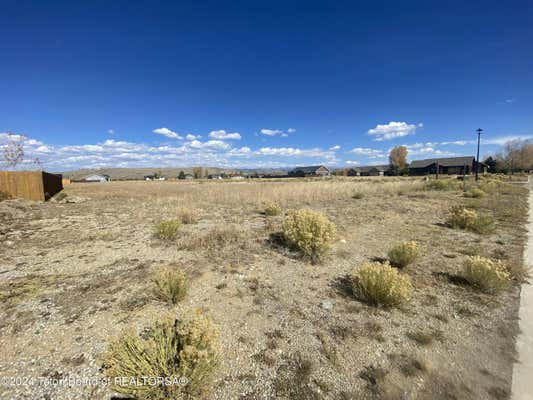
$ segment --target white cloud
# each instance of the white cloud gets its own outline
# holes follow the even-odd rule
[[[468,144],[472,144],[476,142],[472,140],[457,140],[455,141],[442,142],[439,144],[444,145],[451,145],[464,146]]]
[[[230,148],[231,146],[227,143],[220,140],[210,140],[206,142],[201,142],[197,140],[194,140],[186,144],[188,146],[191,148],[196,149],[202,149],[221,150],[225,150]]]
[[[211,131],[208,136],[214,139],[225,140],[235,139],[233,140],[238,140],[242,139],[240,134],[236,132],[232,133],[228,133],[224,130],[215,130],[217,131]]]
[[[293,128],[288,128],[286,132],[282,130],[276,129],[270,129],[264,128],[260,130],[260,133],[267,136],[276,136],[287,137],[289,133],[293,133],[297,130]]]
[[[484,138],[482,134],[481,136],[481,140],[482,144],[500,145],[500,146],[510,141],[520,140],[520,141],[533,139],[533,135],[511,135],[492,138]]]
[[[373,158],[377,158],[384,157],[385,155],[384,151],[379,149],[363,148],[358,147],[353,149],[349,151],[349,153],[366,156],[366,157]]]
[[[199,139],[201,136],[199,135],[188,134],[186,136],[186,140],[189,140],[190,141]]]
[[[176,139],[182,139],[182,137],[177,133],[165,127],[161,127],[163,128],[158,128],[153,130],[153,133],[159,134],[165,136],[169,138]]]
[[[509,99],[505,99],[505,103],[510,104],[514,103],[516,100],[515,98],[511,98]]]
[[[107,134],[114,135],[115,131],[113,129],[110,129],[106,132],[109,133]]]
[[[346,164],[351,165],[359,165],[360,163],[361,162],[350,160],[346,161]]]
[[[413,124],[409,124],[405,122],[398,122],[392,121],[387,124],[379,124],[374,128],[370,129],[367,133],[372,136],[374,136],[374,141],[380,141],[393,139],[398,137],[402,137],[414,134],[416,131],[416,129],[423,126],[422,122],[417,125]]]
[[[252,154],[252,150],[248,147],[244,146],[245,147],[231,149],[228,153],[229,155],[236,156],[248,156]]]
[[[335,145],[331,147],[330,146],[329,150],[334,151],[338,150],[342,147],[339,145]]]

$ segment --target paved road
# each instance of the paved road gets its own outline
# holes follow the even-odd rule
[[[512,389],[512,400],[533,400],[533,285],[529,284],[522,285],[521,296],[521,302],[519,314],[520,321],[519,324],[521,332],[517,339],[517,349],[519,362],[514,365]],[[529,190],[529,208],[528,239],[524,256],[526,265],[533,265],[533,180],[530,179],[528,184]]]

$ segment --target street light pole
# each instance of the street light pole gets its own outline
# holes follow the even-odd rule
[[[483,129],[479,128],[476,131],[478,135],[477,148],[476,168],[475,175],[475,180],[478,181],[479,161],[480,140],[480,136],[483,131]]]

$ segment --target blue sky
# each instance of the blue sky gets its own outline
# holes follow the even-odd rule
[[[48,170],[106,166],[170,166],[205,165],[229,167],[274,167],[324,163],[341,166],[386,163],[388,150],[395,145],[408,145],[410,159],[475,154],[475,128],[485,129],[482,154],[495,153],[508,138],[533,138],[533,1],[449,1],[313,2],[269,1],[139,2],[113,1],[71,2],[0,1],[0,131],[27,135],[27,158],[38,157]],[[0,133],[0,145],[7,137]]]

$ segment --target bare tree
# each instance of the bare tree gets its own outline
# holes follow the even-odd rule
[[[194,167],[193,169],[193,173],[194,179],[200,179],[205,177],[205,172],[203,167]]]
[[[0,160],[6,169],[15,169],[26,161],[25,144],[28,138],[24,135],[8,132],[7,131],[5,144],[0,146],[2,150],[1,158]],[[38,168],[36,169],[42,170],[42,164],[39,158],[36,157],[26,164],[33,165]]]
[[[533,144],[527,141],[519,140],[513,140],[505,143],[503,147],[503,151],[496,156],[496,161],[499,166],[502,166],[497,169],[504,171],[509,171],[513,173],[516,171],[533,170]]]
[[[19,164],[23,162],[24,156],[24,144],[26,137],[22,135],[15,134],[11,132],[7,132],[7,139],[6,143],[3,147],[2,152],[3,161],[6,166],[9,170],[10,168],[15,169]]]

